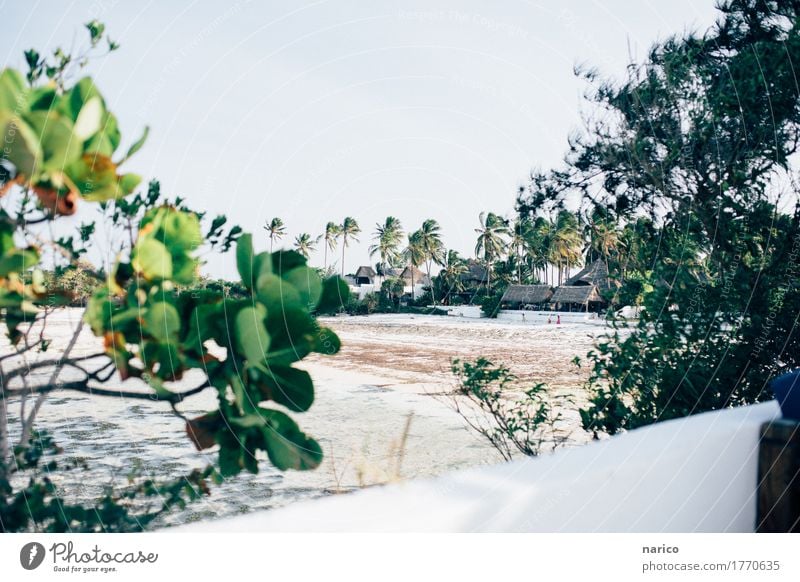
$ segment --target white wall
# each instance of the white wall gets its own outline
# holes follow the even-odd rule
[[[361,285],[357,286],[351,285],[349,287],[352,295],[356,296],[358,300],[363,300],[365,296],[371,293],[376,293],[381,290],[379,285]]]
[[[415,481],[307,502],[280,509],[177,528],[189,531],[401,531],[476,532],[752,532],[755,520],[759,426],[780,416],[778,404],[774,402],[708,413],[654,425],[602,441],[539,458],[457,472],[433,479]]]
[[[435,308],[448,311],[448,316],[472,318],[480,318],[485,317],[480,307],[481,306],[469,305],[447,306],[436,305]],[[431,305],[430,308],[435,307]]]
[[[549,318],[551,324],[556,324],[560,315],[562,324],[575,323],[575,322],[586,323],[592,323],[596,322],[603,323],[602,317],[595,313],[575,312],[539,311],[517,310],[501,310],[497,316],[497,320],[512,321],[540,324],[547,324]]]

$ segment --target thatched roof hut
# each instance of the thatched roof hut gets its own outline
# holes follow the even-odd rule
[[[591,303],[600,303],[604,301],[595,285],[585,285],[564,286],[560,286],[556,288],[549,302],[553,304],[570,305],[568,304],[585,306]]]
[[[546,303],[554,293],[548,285],[510,285],[504,293],[501,300],[501,304],[509,304],[510,306],[517,307],[527,305],[537,305]]]
[[[463,283],[470,283],[476,285],[481,285],[486,284],[488,277],[488,271],[486,267],[474,259],[468,259],[465,272],[458,276]]]
[[[605,261],[599,259],[588,265],[578,273],[567,280],[564,285],[567,286],[595,286],[600,293],[611,289],[617,285],[609,278],[608,266]]]
[[[408,286],[412,284],[412,275],[414,285],[430,285],[430,280],[419,268],[412,266],[407,266],[400,275],[400,278],[404,280]]]
[[[355,274],[355,281],[357,285],[369,285],[374,283],[375,278],[377,275],[374,269],[370,266],[360,266]]]

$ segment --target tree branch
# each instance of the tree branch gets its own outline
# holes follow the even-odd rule
[[[89,379],[68,382],[61,384],[34,386],[27,389],[6,390],[6,398],[26,394],[32,394],[45,395],[58,390],[66,390],[93,395],[125,398],[145,400],[167,402],[174,404],[179,403],[211,386],[208,380],[193,388],[185,391],[171,393],[167,395],[160,395],[153,392],[139,392],[107,389],[89,385]]]
[[[77,367],[88,374],[83,368],[76,366],[77,363],[105,356],[108,357],[104,351],[92,354],[71,358],[64,358],[44,360],[16,368],[6,374],[6,380],[7,382],[17,377],[26,376],[35,369],[57,367],[70,366]],[[64,352],[66,357],[68,352]]]

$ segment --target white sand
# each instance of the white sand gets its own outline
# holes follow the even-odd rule
[[[302,428],[320,440],[326,455],[322,466],[314,472],[281,474],[263,461],[261,474],[240,476],[215,489],[209,498],[170,518],[168,524],[283,505],[296,500],[393,480],[434,475],[454,469],[499,461],[496,451],[466,429],[461,418],[431,394],[451,390],[454,382],[448,368],[451,357],[474,358],[481,354],[511,367],[524,381],[549,381],[555,389],[579,393],[585,374],[570,363],[574,355],[584,354],[601,329],[590,325],[537,326],[485,320],[465,320],[431,316],[379,316],[325,319],[339,334],[345,346],[337,357],[309,357],[302,365],[312,373],[317,389],[316,402],[308,413],[295,415]],[[147,401],[92,397],[71,393],[52,393],[42,410],[39,426],[50,429],[69,457],[86,457],[91,467],[90,474],[63,482],[74,492],[87,497],[97,493],[101,485],[113,480],[123,483],[132,464],[140,463],[144,474],[161,478],[214,461],[213,452],[197,452],[185,436],[183,421],[171,414],[167,405]],[[64,309],[49,320],[47,332],[54,342],[47,353],[30,358],[53,357],[61,353],[81,312]],[[188,417],[215,407],[211,391],[181,406]],[[74,356],[100,350],[100,341],[85,329]],[[409,413],[413,414],[409,434],[401,458],[399,445]],[[190,373],[176,390],[195,386],[200,376]],[[135,381],[120,383],[119,388],[133,389]],[[10,349],[5,341],[0,346],[3,352]],[[42,372],[35,379],[47,378]]]

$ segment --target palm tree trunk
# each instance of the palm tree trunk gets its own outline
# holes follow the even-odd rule
[[[342,278],[344,278],[345,274],[345,258],[346,240],[347,239],[343,238],[342,245],[342,263],[341,268]]]
[[[323,269],[327,274],[327,256],[328,248],[327,241],[325,242],[324,255],[324,269]]]
[[[426,264],[426,268],[429,281],[430,288],[433,305],[437,305],[436,304],[435,292],[433,282],[431,278],[431,265],[429,260]]]

